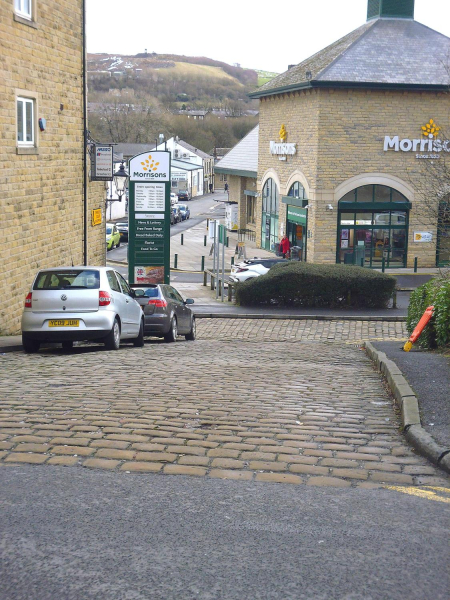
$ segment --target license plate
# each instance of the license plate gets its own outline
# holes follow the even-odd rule
[[[79,320],[50,320],[49,323],[49,327],[79,327]]]

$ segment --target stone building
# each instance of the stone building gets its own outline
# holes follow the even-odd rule
[[[255,222],[257,244],[264,249],[274,250],[282,234],[287,233],[299,259],[319,263],[351,262],[371,267],[411,267],[416,256],[419,266],[434,266],[450,260],[450,222],[440,241],[437,229],[439,198],[424,197],[422,181],[430,176],[427,166],[449,159],[449,73],[450,39],[414,21],[414,0],[369,0],[366,23],[340,40],[271,80],[250,96],[260,100],[256,215]],[[240,227],[246,227],[245,211],[241,210]],[[238,191],[236,198],[242,202],[242,193]]]
[[[0,156],[3,171],[0,183],[0,203],[2,218],[3,242],[0,247],[0,334],[19,333],[21,315],[25,296],[38,269],[61,265],[82,264],[105,264],[104,183],[89,183],[89,159],[85,159],[85,106],[83,88],[84,43],[83,36],[83,0],[45,0],[0,0],[1,76],[0,94],[2,141]],[[92,225],[91,209],[101,209],[103,217],[99,225]]]

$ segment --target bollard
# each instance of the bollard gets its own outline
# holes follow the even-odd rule
[[[174,269],[177,269],[178,259],[178,254],[175,254],[174,257]]]
[[[414,273],[417,273],[418,259],[418,257],[415,257],[414,260]]]
[[[226,240],[226,246],[228,249],[229,245],[229,238],[227,235]]]
[[[203,286],[207,286],[207,273],[205,270],[203,273]]]
[[[202,256],[201,259],[201,271],[204,271],[205,263],[205,256]]]
[[[205,248],[207,244],[207,237],[208,236],[204,235],[204,244]]]
[[[184,234],[181,234],[181,245],[185,244],[184,243]]]
[[[231,258],[231,265],[232,267],[235,263],[235,258],[233,255]]]
[[[361,258],[361,267],[364,267],[364,258]]]
[[[397,307],[397,288],[394,288],[394,290],[392,296],[393,305],[392,308],[396,309]]]
[[[207,218],[207,223],[206,228],[209,229],[209,218]]]
[[[385,258],[383,255],[382,260],[382,271],[384,274],[385,270]]]

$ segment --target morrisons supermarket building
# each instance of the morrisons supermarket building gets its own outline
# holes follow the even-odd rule
[[[383,259],[386,267],[411,267],[416,256],[420,267],[448,263],[450,256],[450,225],[438,232],[438,206],[446,200],[445,196],[430,197],[425,191],[427,178],[435,177],[436,167],[450,161],[449,111],[450,107],[449,74],[450,39],[414,21],[414,0],[368,0],[368,22],[340,40],[270,81],[251,96],[260,99],[259,134],[257,128],[216,165],[216,172],[228,174],[231,200],[239,201],[239,227],[254,229],[258,246],[272,251],[283,234],[287,233],[301,260],[319,263],[352,262],[370,267],[381,267]],[[239,152],[240,145],[246,146],[246,152]],[[242,156],[242,167],[235,161]]]

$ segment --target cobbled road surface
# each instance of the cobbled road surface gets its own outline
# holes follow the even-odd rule
[[[24,463],[71,466],[132,472],[153,472],[250,481],[281,482],[306,485],[349,487],[379,487],[383,485],[448,485],[448,477],[425,460],[415,455],[402,437],[392,401],[379,374],[375,371],[360,344],[365,340],[405,340],[404,323],[324,321],[198,319],[198,338],[194,343],[180,339],[174,344],[148,339],[143,349],[124,344],[117,352],[106,352],[101,346],[85,345],[66,353],[60,348],[43,349],[39,354],[10,353],[0,356],[3,376],[0,383],[0,464]]]

